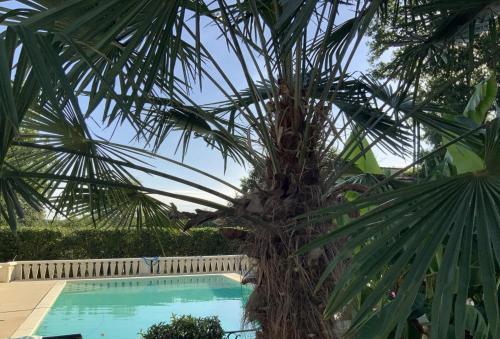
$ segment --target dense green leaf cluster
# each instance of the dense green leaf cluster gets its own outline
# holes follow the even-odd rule
[[[430,98],[430,102],[441,108],[435,113],[460,116],[470,96],[473,85],[488,77],[490,73],[500,73],[500,63],[498,57],[500,49],[500,42],[499,38],[500,22],[497,11],[491,9],[492,1],[471,1],[467,0],[447,1],[430,1],[417,2],[415,7],[403,5],[397,2],[388,2],[389,11],[399,13],[388,20],[374,20],[368,32],[371,50],[369,55],[373,65],[371,74],[377,78],[383,79],[390,78],[396,68],[412,68],[411,76],[416,80],[416,98]],[[443,137],[431,129],[424,128],[427,139],[431,144],[438,145]],[[418,54],[422,61],[418,65],[415,61]],[[418,43],[424,44],[415,48]],[[497,101],[500,96],[498,92]]]
[[[37,260],[68,259],[101,258],[135,257],[150,256],[182,256],[205,255],[236,254],[239,246],[238,242],[227,240],[216,228],[196,228],[187,233],[176,232],[169,230],[128,231],[115,229],[105,230],[96,229],[78,230],[68,233],[60,230],[36,229],[29,229],[19,230],[16,237],[8,228],[0,229],[0,262],[14,260]]]
[[[214,317],[197,318],[190,316],[184,316],[176,317],[174,314],[170,324],[162,323],[153,325],[145,332],[140,333],[144,339],[176,339],[180,338],[187,339],[222,339],[224,334],[222,327],[218,318],[214,316]]]

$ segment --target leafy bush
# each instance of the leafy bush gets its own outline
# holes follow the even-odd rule
[[[177,317],[173,315],[170,324],[162,323],[156,324],[152,326],[145,332],[141,332],[142,337],[145,339],[223,339],[224,333],[219,320],[216,316],[201,318],[196,318],[189,315]]]
[[[82,229],[69,232],[66,230],[30,229],[19,230],[15,236],[8,228],[0,229],[0,262],[15,260],[42,260],[65,259],[110,258],[153,256],[184,256],[207,255],[236,254],[239,246],[239,242],[227,240],[216,228],[196,228],[187,233],[171,230],[130,230]]]

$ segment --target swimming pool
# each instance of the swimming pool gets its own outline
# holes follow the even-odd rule
[[[251,291],[251,287],[243,286],[238,282],[221,275],[200,275],[196,276],[188,276],[78,281],[69,281],[35,332],[36,335],[59,335],[71,333],[81,333],[85,339],[107,338],[126,339],[140,338],[139,332],[158,322],[168,322],[172,314],[180,315],[189,314],[198,317],[217,315],[225,331],[232,331],[242,329],[242,317],[244,305]]]

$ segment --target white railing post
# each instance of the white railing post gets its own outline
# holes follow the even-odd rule
[[[144,259],[140,259],[140,260],[138,263],[139,271],[139,275],[144,276],[150,275],[150,267],[146,262]]]
[[[16,262],[9,262],[5,263],[0,263],[0,283],[7,283],[15,279],[15,274],[17,270],[16,268],[17,264]]]

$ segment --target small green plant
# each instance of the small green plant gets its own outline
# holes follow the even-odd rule
[[[223,339],[224,332],[217,316],[197,318],[187,315],[178,317],[173,315],[169,324],[161,322],[153,325],[144,332],[140,333],[143,339]]]

